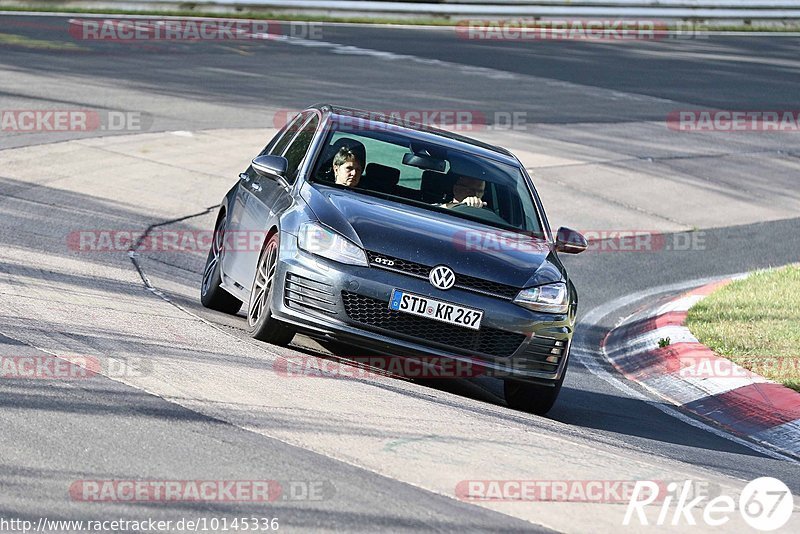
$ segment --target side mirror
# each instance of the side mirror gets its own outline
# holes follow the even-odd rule
[[[587,240],[583,235],[576,231],[566,227],[562,227],[557,230],[556,245],[556,251],[572,254],[577,254],[583,252],[588,246]]]
[[[251,163],[253,168],[258,175],[269,178],[285,177],[288,166],[288,160],[282,156],[268,155],[262,155],[253,159]]]

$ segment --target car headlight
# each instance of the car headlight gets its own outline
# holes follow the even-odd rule
[[[364,250],[343,236],[316,222],[305,222],[300,227],[298,235],[298,247],[303,250],[341,263],[364,266],[369,266]]]
[[[522,290],[515,298],[513,302],[519,305],[530,309],[536,311],[551,313],[567,313],[569,306],[569,299],[566,284],[559,282]]]

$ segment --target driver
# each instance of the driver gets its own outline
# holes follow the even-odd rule
[[[342,147],[335,155],[333,160],[332,167],[335,179],[335,183],[347,187],[353,188],[357,186],[360,181],[364,167],[364,163],[362,159],[353,149],[346,147]]]
[[[453,200],[440,206],[450,208],[460,205],[479,208],[485,207],[488,204],[482,200],[485,190],[485,181],[479,179],[466,176],[459,176],[453,186]]]

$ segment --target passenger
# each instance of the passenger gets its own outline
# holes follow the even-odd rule
[[[482,200],[485,190],[485,181],[479,179],[466,176],[459,176],[453,186],[453,200],[440,206],[447,208],[452,208],[456,206],[462,205],[479,208],[485,207],[488,204]]]
[[[353,188],[357,186],[361,178],[364,167],[364,163],[354,150],[347,147],[342,147],[334,157],[332,167],[335,180],[335,183],[347,187]]]

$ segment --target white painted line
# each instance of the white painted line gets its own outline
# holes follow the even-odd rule
[[[681,406],[699,400],[708,396],[704,390],[700,389],[693,385],[690,385],[670,375],[657,375],[644,381],[648,389],[657,392],[663,398],[669,399],[672,403]]]
[[[672,312],[685,312],[704,297],[695,295],[689,295],[667,303],[655,309],[649,309],[638,312],[631,315],[619,323],[618,327],[620,327],[637,322],[650,320],[665,314]]]
[[[658,316],[673,312],[686,312],[697,303],[706,297],[703,295],[689,295],[670,302],[657,309],[653,316]]]
[[[667,326],[648,331],[629,340],[622,342],[616,341],[606,347],[606,353],[610,358],[615,359],[622,357],[645,352],[659,347],[660,340],[669,338],[669,344],[684,343],[698,343],[698,339],[693,336],[688,328],[684,326]]]

